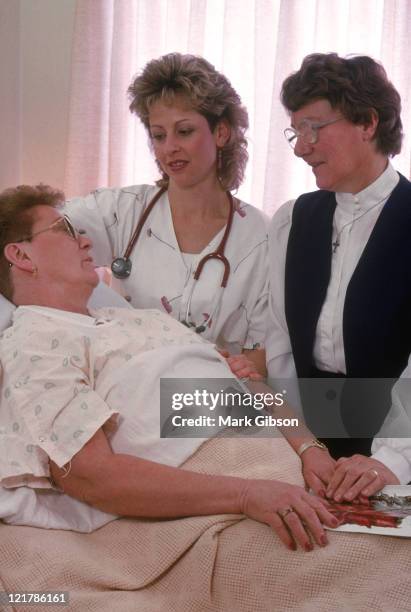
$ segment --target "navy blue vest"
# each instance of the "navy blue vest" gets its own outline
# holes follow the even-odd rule
[[[400,180],[382,210],[356,268],[348,285],[343,314],[343,335],[347,372],[347,377],[358,378],[397,378],[405,368],[411,351],[411,183],[400,175]],[[325,299],[331,271],[332,241],[332,225],[336,202],[334,193],[321,190],[303,195],[295,202],[287,250],[285,272],[285,311],[297,373],[299,377],[311,377],[313,365],[313,349],[318,319]],[[389,400],[379,416],[375,428],[381,423],[389,408]]]

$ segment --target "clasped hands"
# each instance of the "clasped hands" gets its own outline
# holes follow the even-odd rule
[[[376,459],[357,454],[347,458],[343,457],[336,461],[324,450],[313,447],[306,450],[301,457],[303,475],[308,488],[310,488],[318,495],[337,502],[349,502],[358,501],[362,503],[368,503],[368,498],[382,489],[385,485],[394,484],[399,484],[399,480],[386,466]]]
[[[362,503],[368,503],[368,498],[382,489],[385,485],[394,484],[399,484],[398,478],[382,463],[375,459],[356,454],[348,458],[343,457],[336,461],[324,450],[314,447],[310,447],[301,455],[303,475],[308,488],[312,490],[321,497],[340,502],[350,502],[357,500]],[[219,351],[225,358],[232,372],[239,377],[245,377],[257,381],[263,378],[256,369],[254,364],[243,355],[229,356],[227,352]]]
[[[388,484],[399,484],[398,478],[378,460],[360,455],[334,460],[326,450],[314,447],[310,447],[301,454],[302,471],[308,489],[312,489],[317,496],[306,494],[298,487],[288,485],[289,489],[279,491],[276,513],[267,513],[267,517],[254,517],[269,524],[274,528],[285,545],[292,550],[296,548],[295,543],[299,544],[307,551],[312,550],[312,540],[323,546],[328,542],[322,526],[337,527],[337,520],[328,511],[326,497],[329,501],[344,502],[352,502],[357,500],[361,503],[368,503],[368,497],[372,495]],[[324,498],[323,507],[319,506],[320,498]]]
[[[326,450],[315,447],[309,447],[301,455],[303,477],[307,487],[320,497],[331,501],[368,503],[368,498],[389,484],[399,484],[398,478],[386,466],[376,459],[357,454],[347,458],[343,457],[335,461]],[[271,503],[261,515],[261,508],[252,508],[252,502],[245,503],[244,513],[270,525],[277,533],[284,544],[291,550],[295,550],[297,541],[306,551],[312,550],[311,536],[322,547],[328,542],[321,524],[336,527],[336,521],[324,506],[319,505],[320,500],[304,492],[297,486],[275,483],[278,488],[275,504]],[[258,382],[263,379],[252,362],[244,354],[232,356],[226,351],[219,350],[220,354],[225,358],[233,374],[240,378],[247,378]],[[272,482],[270,486],[272,492]]]

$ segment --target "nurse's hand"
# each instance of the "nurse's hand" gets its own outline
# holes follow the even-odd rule
[[[400,484],[398,478],[382,463],[375,459],[356,454],[349,458],[340,458],[337,462],[335,472],[330,482],[326,491],[326,496],[338,502],[345,501],[352,501],[357,498],[362,502],[366,501],[368,497],[380,491],[385,485]]]
[[[264,378],[258,371],[255,364],[243,354],[231,355],[230,356],[229,352],[223,349],[218,349],[218,352],[225,358],[227,363],[230,368],[231,372],[238,378],[249,378],[250,380],[259,381],[264,380]]]
[[[302,466],[302,471],[307,487],[315,492],[315,493],[324,499],[327,487],[333,476],[337,462],[332,458],[327,450],[314,447],[310,447],[303,452],[301,456]]]
[[[96,267],[95,269],[98,275],[100,280],[110,287],[111,287],[113,278],[112,277],[112,273],[110,268],[106,267]]]

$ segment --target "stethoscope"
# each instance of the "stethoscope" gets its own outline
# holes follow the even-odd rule
[[[230,273],[230,265],[228,260],[225,255],[225,247],[231,228],[235,209],[233,199],[231,193],[226,191],[229,201],[230,209],[225,231],[221,241],[216,250],[204,256],[198,264],[193,276],[194,280],[192,284],[187,303],[185,315],[185,320],[180,321],[193,329],[198,333],[203,333],[206,329],[208,323],[209,326],[221,303],[223,292],[227,284]],[[222,263],[224,267],[224,272],[220,286],[210,314],[206,316],[200,325],[196,325],[191,319],[191,306],[193,294],[196,284],[200,277],[206,263],[212,259],[216,259]],[[129,277],[132,269],[132,263],[130,256],[135,246],[144,225],[153,208],[167,188],[163,186],[152,199],[141,217],[125,251],[123,256],[114,259],[111,265],[111,269],[114,276],[119,279],[125,279]]]

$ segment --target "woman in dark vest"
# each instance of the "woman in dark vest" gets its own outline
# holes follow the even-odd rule
[[[303,409],[307,422],[326,448],[316,440],[301,453],[311,453],[311,464],[318,459],[317,479],[308,484],[339,499],[371,494],[386,484],[409,482],[411,465],[398,467],[396,441],[374,441],[373,454],[370,458],[372,440],[381,427],[389,409],[391,386],[406,367],[411,346],[411,183],[395,171],[388,159],[401,149],[402,133],[400,96],[388,79],[382,66],[366,55],[344,59],[332,53],[308,55],[299,70],[283,82],[281,100],[290,115],[291,125],[284,132],[295,154],[311,166],[319,190],[287,203],[273,217],[270,238],[271,316],[268,347],[268,369],[271,379],[298,375]],[[333,459],[340,459],[333,476],[332,462],[324,460],[328,450]],[[314,378],[326,382],[325,388],[318,385]],[[341,459],[354,454],[350,460]]]

